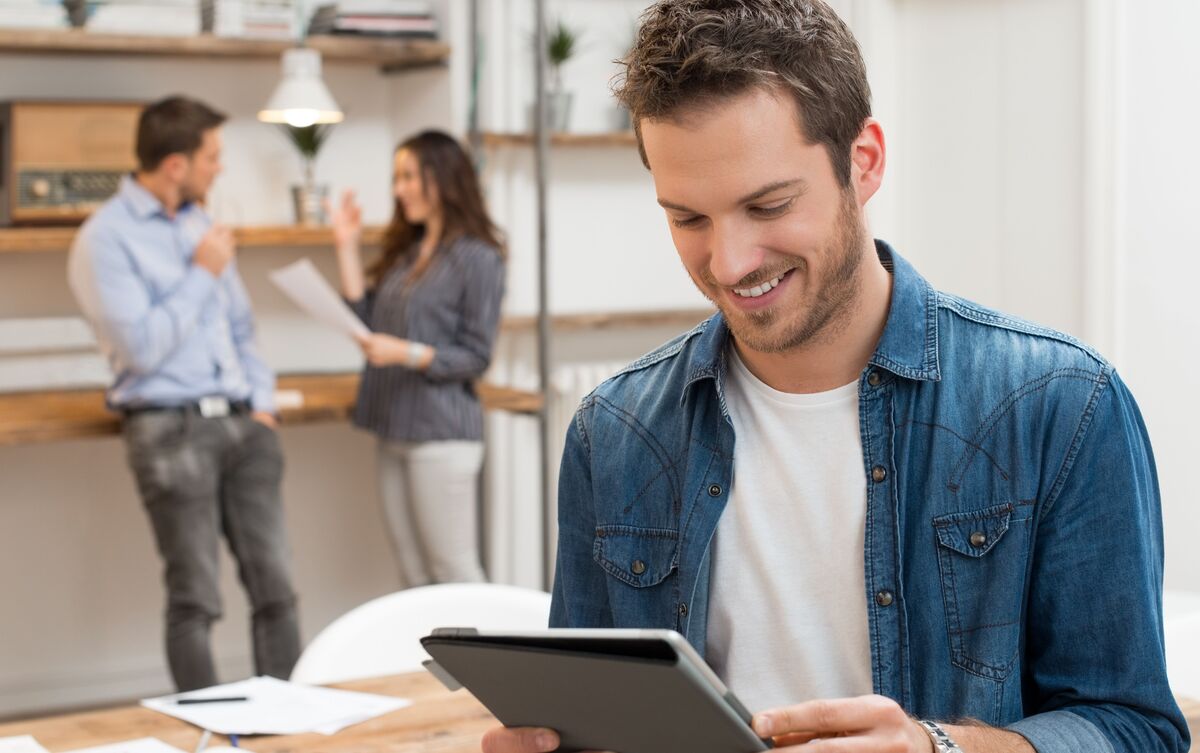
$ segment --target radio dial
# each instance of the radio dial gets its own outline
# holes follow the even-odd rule
[[[44,178],[37,178],[30,185],[31,193],[36,197],[42,199],[48,198],[51,192],[51,185],[50,181]]]

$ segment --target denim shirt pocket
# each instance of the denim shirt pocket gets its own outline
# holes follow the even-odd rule
[[[678,547],[678,532],[670,529],[646,528],[621,525],[603,525],[596,528],[593,552],[594,559],[601,568],[611,576],[630,586],[642,588],[658,585],[676,569],[676,555]]]
[[[933,519],[951,659],[954,665],[974,674],[996,680],[1005,680],[1014,666],[1019,645],[1021,608],[1027,556],[1026,536],[1012,530],[1026,526],[1028,521],[1014,521],[1014,504],[1006,503],[974,511],[944,515]]]

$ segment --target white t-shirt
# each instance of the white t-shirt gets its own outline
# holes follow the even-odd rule
[[[812,699],[856,696],[873,693],[864,570],[866,487],[859,429],[857,382],[823,393],[797,394],[778,392],[754,377],[731,347],[726,398],[736,435],[733,488],[715,535],[706,645],[707,659],[721,678],[752,712]]]

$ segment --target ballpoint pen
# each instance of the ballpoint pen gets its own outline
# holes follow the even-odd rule
[[[202,734],[196,747],[194,753],[201,753],[205,749],[212,734],[210,730],[205,729]]]

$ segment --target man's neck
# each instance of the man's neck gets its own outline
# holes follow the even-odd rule
[[[874,353],[885,327],[890,306],[892,277],[877,259],[872,242],[869,258],[864,259],[862,266],[862,281],[858,301],[849,307],[844,318],[802,345],[784,352],[768,353],[751,350],[735,340],[734,344],[740,357],[747,367],[758,379],[778,391],[793,393],[812,393],[828,391],[856,381]]]
[[[160,201],[168,217],[173,217],[178,210],[182,203],[181,193],[178,186],[172,183],[159,173],[137,172],[134,177],[135,181],[143,188]]]

